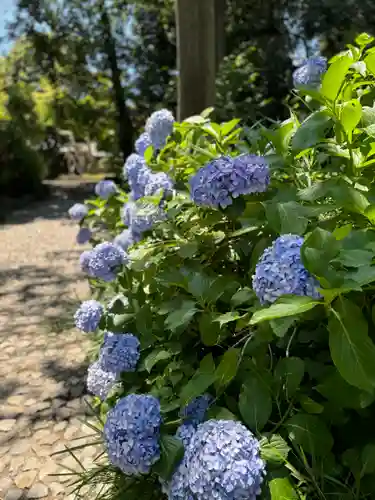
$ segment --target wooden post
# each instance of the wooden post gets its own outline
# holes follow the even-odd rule
[[[179,78],[178,85],[178,119],[183,120],[192,115],[198,114],[204,109],[215,104],[215,80],[217,64],[216,47],[216,29],[215,0],[177,0],[176,8],[177,41]]]
[[[216,70],[217,72],[222,61],[226,54],[226,32],[225,28],[226,18],[226,0],[216,0],[215,5],[215,15],[216,23],[215,27],[216,31],[215,35],[216,43]]]

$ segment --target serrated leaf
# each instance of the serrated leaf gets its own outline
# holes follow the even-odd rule
[[[215,373],[216,380],[215,385],[217,392],[221,391],[224,388],[228,385],[237,374],[238,362],[240,354],[240,349],[230,348],[224,354],[219,365],[218,366]]]
[[[269,481],[269,485],[271,500],[299,500],[299,496],[294,489],[288,478],[276,478]]]
[[[181,392],[180,397],[182,405],[184,406],[190,402],[190,401],[204,393],[216,380],[215,370],[216,370],[215,364],[213,360],[212,354],[208,354],[201,362],[199,368],[188,382]]]
[[[287,296],[280,299],[269,307],[255,312],[251,318],[250,324],[257,324],[262,322],[285,317],[298,315],[310,310],[317,306],[322,304],[322,302],[316,301],[309,297],[297,296]]]
[[[303,377],[305,369],[303,360],[297,357],[288,357],[280,360],[275,369],[275,379],[282,385],[284,390],[285,390],[287,399],[294,395],[299,387]]]
[[[221,327],[226,324],[231,322],[236,321],[242,317],[244,315],[240,315],[237,311],[233,311],[217,316],[214,320],[214,322],[219,322],[220,326]]]
[[[291,142],[292,149],[296,151],[301,151],[314,146],[323,140],[325,137],[326,130],[331,126],[331,117],[327,110],[321,110],[313,113],[304,121],[296,131]]]
[[[367,391],[371,392],[375,386],[375,346],[368,334],[368,327],[367,322],[358,306],[345,298],[341,297],[335,301],[328,321],[329,336],[329,342],[332,359],[341,376],[350,384]]]
[[[261,431],[267,422],[272,412],[272,399],[268,387],[255,377],[249,377],[246,381],[242,388],[239,399],[239,409],[243,419],[247,426],[252,430],[257,432]]]
[[[264,437],[260,440],[260,452],[262,459],[269,463],[276,464],[281,464],[285,462],[287,458],[290,448],[285,441],[281,436],[277,434],[273,434],[270,438]]]
[[[362,109],[361,105],[359,101],[354,99],[343,104],[341,112],[341,123],[345,131],[348,136],[351,142],[352,133],[355,128],[361,120],[362,113]]]
[[[342,55],[335,60],[330,66],[324,76],[322,82],[321,93],[326,97],[331,100],[335,100],[338,94],[343,81],[350,67],[353,62],[353,59],[347,55]]]
[[[296,446],[301,446],[304,452],[311,454],[313,456],[323,456],[330,451],[333,445],[333,438],[323,420],[314,415],[299,413],[290,418],[285,424],[290,439]]]
[[[144,365],[146,370],[151,373],[152,368],[160,361],[162,361],[168,359],[174,355],[171,351],[167,351],[162,349],[156,349],[149,354],[144,361]]]
[[[178,309],[174,311],[169,314],[165,321],[165,325],[168,330],[174,331],[178,328],[182,326],[186,326],[192,319],[198,310],[194,301],[185,300]]]
[[[215,313],[207,312],[209,313],[204,313],[200,316],[199,321],[199,330],[201,338],[203,344],[207,346],[213,346],[217,344],[220,337],[221,329],[220,325],[214,321],[218,314],[219,313]]]
[[[233,306],[238,306],[242,304],[251,302],[254,298],[254,294],[253,290],[247,287],[244,287],[244,288],[238,291],[232,296],[231,300],[231,304],[235,305]]]
[[[160,475],[164,480],[168,480],[174,471],[176,466],[181,460],[184,454],[184,448],[182,443],[180,439],[170,435],[162,434],[159,439],[160,451],[161,451],[160,458],[153,468],[153,471]]]

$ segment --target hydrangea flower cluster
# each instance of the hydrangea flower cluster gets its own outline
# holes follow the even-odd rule
[[[77,328],[87,333],[95,331],[98,327],[100,321],[103,314],[103,308],[101,304],[95,300],[88,300],[84,301],[76,312],[74,316],[75,324]]]
[[[148,182],[145,188],[145,196],[155,196],[161,193],[163,194],[163,197],[170,195],[173,191],[173,184],[172,180],[166,173],[162,172],[157,172],[159,173],[154,173],[149,176]]]
[[[319,56],[309,58],[302,63],[299,68],[296,69],[293,74],[293,82],[295,87],[297,88],[301,86],[316,87],[320,86],[322,75],[327,71],[327,58]]]
[[[150,395],[143,395],[131,394],[119,400],[115,407],[108,412],[106,422],[104,426],[104,438],[106,443],[109,459],[111,463],[121,469],[122,472],[128,475],[137,475],[149,473],[152,465],[158,461],[160,457],[160,448],[159,444],[160,426],[162,421],[160,413],[160,405],[158,400],[154,397]]]
[[[128,226],[131,230],[133,236],[137,241],[143,233],[149,230],[156,224],[165,219],[166,215],[161,208],[151,203],[139,202],[133,202],[131,201],[124,205],[122,213],[122,217],[124,224]]]
[[[128,180],[128,183],[131,190],[131,197],[133,200],[137,200],[145,196],[145,188],[149,180],[149,178],[152,173],[148,167],[144,158],[137,154],[131,154],[127,159],[124,166],[123,173],[124,178]]]
[[[212,396],[208,394],[204,394],[192,400],[186,407],[181,410],[181,416],[185,421],[196,425],[203,422],[205,418],[206,413],[213,400]]]
[[[86,243],[90,240],[92,233],[90,229],[83,227],[81,227],[78,232],[76,238],[77,243],[80,244],[84,244]]]
[[[80,258],[81,269],[86,272],[89,276],[101,279],[107,282],[113,281],[116,277],[116,273],[122,265],[126,263],[127,259],[126,253],[124,251],[121,247],[110,242],[103,242],[94,247],[93,250],[83,253]]]
[[[109,180],[102,180],[97,183],[95,187],[95,191],[96,195],[103,199],[107,200],[109,197],[117,192],[117,187],[115,183],[113,181]]]
[[[236,421],[216,420],[210,420],[199,425],[189,444],[186,449],[183,460],[172,477],[168,494],[169,500],[184,500],[188,499],[201,500],[255,500],[260,493],[265,473],[265,464],[259,454],[260,446],[258,441],[248,429],[241,423]]]
[[[304,240],[303,238],[297,235],[287,234],[279,237],[274,241],[272,245],[265,250],[257,264],[253,278],[253,288],[257,296],[262,304],[272,303],[278,299],[281,295],[288,295],[309,296],[315,298],[321,298],[317,289],[319,285],[318,281],[305,269],[302,262],[300,253]]]
[[[148,147],[152,145],[152,143],[148,133],[144,132],[139,137],[136,141],[135,144],[135,150],[138,155],[143,156],[148,148]]]
[[[192,423],[187,423],[181,424],[178,428],[175,436],[182,441],[183,444],[185,449],[186,449],[196,431],[197,426]]]
[[[218,208],[220,207],[225,208],[233,203],[233,199],[241,195],[265,192],[270,182],[270,177],[269,168],[264,157],[249,154],[245,155],[241,155],[235,158],[224,156],[214,160],[203,167],[190,179],[191,197],[196,204]]]
[[[83,217],[86,217],[88,213],[88,208],[86,205],[79,203],[75,203],[68,211],[68,213],[71,219],[75,221],[79,222],[85,218]]]
[[[110,336],[107,336],[100,351],[99,361],[102,368],[105,370],[117,373],[126,372],[134,372],[140,357],[140,343],[137,337],[131,334],[114,334]]]
[[[173,114],[169,111],[165,109],[154,112],[148,119],[146,123],[145,129],[155,149],[161,149],[166,145],[167,139],[172,133],[175,120]]]
[[[115,238],[113,242],[114,244],[119,246],[125,251],[127,251],[129,247],[133,245],[135,242],[134,238],[132,234],[131,230],[127,229],[121,233],[117,236]]]
[[[118,375],[116,372],[108,371],[104,370],[98,360],[89,366],[87,376],[87,387],[88,391],[98,397],[103,401],[105,400],[118,379]]]

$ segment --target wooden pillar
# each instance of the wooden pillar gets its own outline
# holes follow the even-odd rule
[[[177,0],[176,8],[177,41],[179,78],[178,85],[178,119],[182,120],[194,114],[198,114],[204,109],[215,104],[215,80],[217,64],[216,47],[216,31],[217,21],[215,13],[215,6],[216,0]]]
[[[218,70],[222,61],[226,54],[226,32],[225,28],[226,20],[226,0],[215,0],[215,14],[216,24],[215,26],[216,32],[215,36],[216,40],[216,71]]]

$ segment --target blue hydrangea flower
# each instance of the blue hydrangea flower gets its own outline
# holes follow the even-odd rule
[[[293,74],[293,82],[295,87],[297,88],[301,86],[316,87],[320,86],[322,75],[327,71],[327,59],[323,57],[319,56],[309,58],[302,63],[299,68],[296,69]]]
[[[98,360],[89,366],[87,376],[87,388],[89,392],[98,397],[103,401],[106,399],[109,393],[117,381],[117,374],[113,372],[103,370]]]
[[[129,247],[133,245],[135,242],[132,233],[128,228],[121,233],[117,236],[115,238],[113,242],[114,244],[119,246],[125,251],[127,251]]]
[[[143,395],[131,394],[119,400],[115,407],[108,412],[106,422],[104,426],[104,437],[110,462],[127,475],[137,475],[149,473],[151,468],[160,458],[160,447],[158,442],[160,434],[160,426],[162,422],[159,401],[151,395]]]
[[[288,234],[281,236],[274,241],[272,245],[265,250],[257,264],[253,278],[253,288],[257,296],[262,304],[272,303],[278,299],[281,295],[287,295],[310,296],[314,298],[320,298],[320,294],[317,290],[319,283],[305,268],[301,260],[300,252],[304,239],[297,235]]]
[[[181,417],[183,417],[185,421],[195,424],[201,423],[204,421],[206,413],[210,405],[213,401],[213,397],[208,394],[204,394],[192,400],[181,412]]]
[[[76,312],[74,316],[75,324],[77,328],[87,333],[90,332],[94,332],[98,328],[103,312],[103,308],[101,304],[95,300],[88,300],[84,301]]]
[[[135,150],[138,155],[143,156],[148,148],[148,147],[152,145],[151,139],[150,139],[149,135],[145,132],[139,136],[135,143]]]
[[[106,370],[118,373],[125,372],[134,372],[140,357],[140,343],[137,337],[131,334],[114,334],[106,337],[100,351],[99,360],[102,367]]]
[[[68,211],[68,213],[72,220],[79,222],[85,217],[86,217],[88,213],[88,209],[86,205],[79,203],[75,203]]]
[[[124,205],[122,212],[123,223],[128,226],[131,230],[134,238],[139,239],[143,232],[151,230],[154,225],[162,221],[166,216],[162,209],[152,203],[134,202],[131,201]]]
[[[162,149],[165,145],[169,136],[172,134],[175,120],[173,114],[169,111],[165,109],[154,112],[147,120],[145,128],[146,132],[149,136],[150,140],[155,149]]]
[[[188,446],[192,438],[196,431],[197,426],[192,423],[185,423],[181,425],[180,425],[176,432],[176,437],[179,438],[182,442],[185,448]]]
[[[194,202],[199,205],[204,205],[217,208],[220,207],[225,208],[233,203],[233,199],[241,195],[265,192],[270,182],[269,168],[265,158],[250,154],[246,155],[241,155],[235,158],[224,156],[214,160],[198,170],[198,171],[190,180],[191,196]]]
[[[124,178],[127,179],[129,186],[131,190],[131,196],[133,200],[137,200],[145,195],[145,187],[147,184],[150,176],[152,172],[148,167],[143,157],[136,154],[131,154],[127,159],[124,166],[123,173]]]
[[[83,227],[81,227],[78,232],[76,238],[77,243],[79,244],[83,244],[87,243],[90,239],[92,234],[90,229]]]
[[[116,277],[116,275],[120,267],[128,261],[125,253],[121,247],[110,242],[103,242],[94,247],[91,253],[91,257],[88,261],[87,266],[88,267],[90,276],[95,277],[107,282],[113,281]]]
[[[96,195],[103,199],[107,200],[109,197],[117,192],[117,187],[115,183],[111,180],[102,180],[97,183],[95,187],[95,191]]]
[[[167,174],[163,172],[155,173],[149,176],[147,185],[145,187],[145,196],[155,196],[162,193],[164,197],[172,194],[173,190],[173,182],[171,178]]]
[[[92,257],[92,251],[90,250],[85,250],[80,256],[80,264],[81,270],[87,274],[91,274],[89,266],[90,261]]]
[[[260,493],[265,473],[265,464],[260,457],[260,446],[258,441],[248,429],[241,423],[236,421],[216,420],[210,420],[199,425],[186,450],[182,463],[173,476],[169,493],[169,500],[179,500],[185,498],[193,498],[197,500],[255,500]]]

